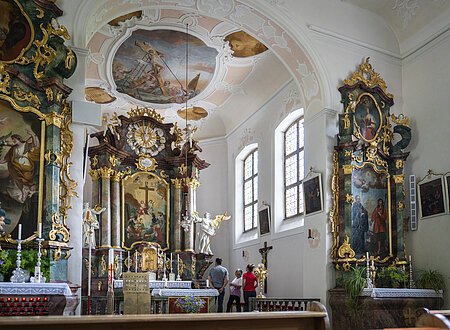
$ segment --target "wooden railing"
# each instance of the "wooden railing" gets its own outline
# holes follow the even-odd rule
[[[308,304],[313,301],[320,302],[319,298],[308,299],[298,298],[250,298],[250,305],[252,311],[266,312],[283,311],[304,311],[308,310]]]
[[[327,324],[328,316],[326,312],[301,311],[299,312],[284,312],[228,313],[192,314],[128,315],[95,316],[45,317],[6,317],[0,318],[0,329],[41,330],[115,330],[127,329],[132,330],[160,330],[175,329],[192,330],[231,329],[235,330],[242,329],[256,329],[260,330],[279,329],[292,330],[296,329],[313,330],[326,330],[330,328]]]

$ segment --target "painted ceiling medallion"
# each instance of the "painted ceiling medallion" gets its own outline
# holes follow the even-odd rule
[[[116,97],[114,97],[109,94],[103,89],[99,87],[87,87],[86,89],[85,87],[85,92],[86,100],[100,104],[105,104],[110,103],[116,100]]]
[[[151,156],[155,156],[161,151],[165,148],[165,143],[166,141],[163,130],[159,128],[152,128],[147,122],[142,121],[137,123],[133,123],[128,126],[127,141],[128,145],[138,154],[150,154]]]
[[[186,108],[178,110],[177,113],[180,118],[190,120],[197,121],[208,116],[208,112],[204,109],[200,107],[189,107],[186,112]]]
[[[119,47],[114,57],[112,67],[113,78],[118,92],[126,94],[138,100],[150,103],[163,104],[180,104],[185,102],[185,93],[183,88],[186,84],[186,55],[186,33],[170,30],[149,30],[137,29]],[[194,97],[203,91],[212,80],[216,66],[217,50],[208,46],[201,40],[189,34],[188,83],[188,99]]]
[[[258,40],[254,38],[250,35],[243,31],[239,31],[229,35],[225,37],[225,41],[228,41],[234,57],[250,57],[261,53],[267,50],[268,48]]]
[[[107,23],[112,26],[117,26],[121,25],[119,23],[123,22],[130,19],[134,17],[139,18],[143,17],[142,16],[142,11],[136,11],[118,17]]]

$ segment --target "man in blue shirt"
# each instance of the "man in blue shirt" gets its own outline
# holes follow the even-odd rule
[[[208,279],[212,286],[218,290],[219,294],[216,298],[217,304],[217,312],[222,314],[223,310],[223,304],[225,293],[225,289],[229,281],[228,270],[222,266],[222,258],[216,258],[215,265],[210,271]]]

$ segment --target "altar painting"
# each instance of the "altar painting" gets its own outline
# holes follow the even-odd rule
[[[30,46],[34,38],[31,21],[29,19],[25,14],[21,6],[18,1],[10,0],[0,0],[0,61],[11,62],[20,57]]]
[[[382,127],[382,114],[377,102],[375,98],[371,94],[367,93],[362,93],[359,97],[355,109],[355,121],[354,121],[356,128],[355,132],[357,137],[361,138],[366,141],[370,142],[376,139]]]
[[[168,248],[169,208],[169,185],[165,180],[151,173],[139,172],[123,180],[123,246],[129,249],[135,244],[142,242],[154,242],[159,244],[163,250]]]
[[[41,131],[43,125],[34,113],[22,113],[14,110],[8,102],[0,101],[0,217],[4,223],[3,230],[7,235],[11,233],[13,238],[17,238],[18,224],[22,224],[22,240],[32,236],[37,229],[38,213],[39,181],[44,179],[39,177],[41,161],[41,145],[44,141],[40,141]]]
[[[372,164],[366,164],[361,167],[355,166],[352,173],[351,190],[353,196],[350,216],[346,225],[347,231],[349,234],[351,247],[355,252],[357,259],[369,252],[370,255],[384,257],[392,254],[391,235],[390,194],[390,190],[389,177],[387,172],[375,170]]]

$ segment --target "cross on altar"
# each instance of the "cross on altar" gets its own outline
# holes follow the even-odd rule
[[[273,249],[273,246],[268,246],[266,241],[265,243],[264,241],[264,247],[259,249],[259,253],[261,254],[262,259],[261,261],[264,265],[267,271],[268,262],[267,264],[267,256],[270,250]],[[267,293],[267,278],[264,284],[264,293]]]
[[[145,186],[137,188],[145,191],[145,207],[148,208],[149,206],[149,191],[154,191],[154,188],[150,188],[148,185],[148,182],[145,182]]]

